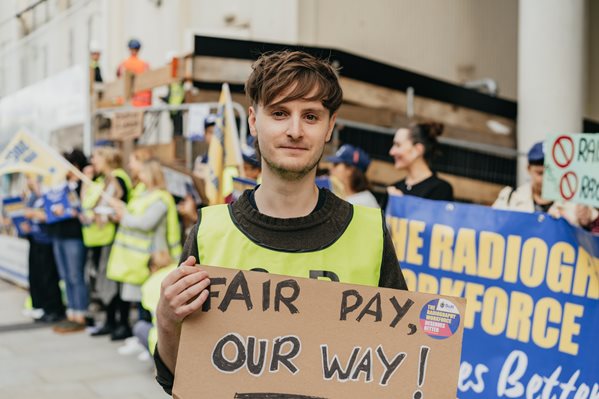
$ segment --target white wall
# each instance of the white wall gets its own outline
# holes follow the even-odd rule
[[[588,30],[588,38],[587,42],[588,54],[587,74],[588,72],[587,87],[587,103],[586,116],[596,121],[599,121],[599,22],[599,1],[588,1],[588,18],[587,22]]]
[[[497,80],[502,96],[516,98],[517,14],[517,0],[452,0],[448,1],[428,0],[384,0],[349,2],[342,0],[326,0],[302,2],[302,21],[300,37],[312,44],[337,47],[389,63],[456,83],[465,78],[491,77]]]
[[[0,0],[0,21],[10,21],[0,26],[0,97],[64,70],[74,62],[87,62],[87,42],[93,38],[103,49],[101,64],[105,80],[113,79],[118,65],[127,55],[126,42],[134,36],[143,42],[141,57],[155,67],[163,65],[169,51],[180,53],[190,52],[194,33],[198,33],[258,40],[308,44],[335,47],[459,84],[466,79],[489,77],[497,79],[502,97],[516,99],[517,89],[518,0],[275,0],[163,0],[160,9],[151,0],[72,0],[69,17],[62,17],[64,0],[48,0],[50,17],[54,19],[23,40],[18,41],[19,23],[10,17],[29,4],[30,0]],[[599,24],[589,23],[588,92],[587,115],[599,120]],[[589,1],[589,21],[599,20],[599,1]],[[69,57],[69,35],[73,37],[73,56]],[[44,13],[38,13],[37,19],[43,19]]]

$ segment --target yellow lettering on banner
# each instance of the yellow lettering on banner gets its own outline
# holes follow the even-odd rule
[[[520,341],[525,343],[529,342],[529,338],[531,327],[530,319],[533,312],[533,299],[527,294],[516,291],[512,291],[510,299],[511,301],[509,308],[508,323],[506,333],[506,337]]]
[[[561,314],[562,312],[560,303],[552,297],[546,297],[539,300],[536,304],[534,314],[532,329],[532,338],[534,343],[541,347],[546,349],[554,347],[557,343],[559,338],[559,329],[554,327],[547,327],[548,322],[559,323],[561,319]]]
[[[434,269],[451,270],[452,260],[453,256],[452,249],[455,234],[453,228],[447,225],[435,224],[432,229],[431,238],[429,262],[429,267]]]
[[[592,299],[599,299],[599,259],[593,257],[586,252],[584,248],[580,247],[578,249],[578,259],[576,264],[576,268],[572,293],[575,295],[583,297],[586,296]]]
[[[504,290],[498,287],[490,287],[485,291],[481,316],[481,326],[485,332],[491,335],[499,335],[504,331],[507,319],[508,301],[508,295]]]
[[[476,275],[476,231],[472,229],[463,228],[458,230],[455,246],[453,264],[453,271],[457,273],[464,273],[468,275]]]
[[[573,355],[577,355],[579,350],[579,345],[572,340],[573,336],[578,336],[581,329],[580,324],[576,323],[576,319],[582,317],[584,313],[584,307],[578,304],[566,303],[564,308],[559,347],[559,351]]]
[[[512,235],[508,236],[504,270],[504,280],[507,282],[513,283],[517,282],[519,266],[521,244],[522,240],[520,236]]]
[[[422,232],[426,229],[426,225],[423,221],[411,220],[409,223],[409,239],[407,245],[407,254],[406,261],[411,264],[416,265],[422,265],[423,261],[423,257],[419,252],[423,245],[423,240],[421,236]]]
[[[402,218],[390,217],[388,220],[390,231],[394,245],[398,261],[402,262],[405,261],[405,250],[407,242],[407,229],[408,221]]]
[[[440,282],[440,289],[439,294],[444,295],[461,297],[463,294],[465,286],[465,281],[450,279],[452,278],[443,277]]]
[[[437,278],[431,275],[424,273],[419,273],[418,278],[418,292],[433,294],[437,294],[439,291],[439,287]]]
[[[545,279],[545,272],[548,250],[546,243],[538,237],[532,237],[525,241],[522,250],[520,268],[520,278],[523,284],[531,288],[538,287]]]
[[[481,231],[479,238],[478,263],[478,276],[489,279],[499,279],[502,274],[505,250],[505,241],[503,236],[495,232]]]
[[[551,248],[547,270],[547,286],[553,291],[557,293],[570,293],[573,277],[573,266],[575,259],[575,249],[569,244],[565,242],[558,242]]]
[[[484,294],[485,288],[483,285],[474,283],[468,283],[466,286],[464,298],[467,300],[465,316],[464,323],[464,328],[473,328],[475,319],[475,315],[481,311],[482,305],[480,300],[480,296]]]
[[[412,291],[413,292],[417,291],[417,280],[416,273],[413,271],[409,269],[402,268],[402,273],[406,282],[408,289],[408,291]]]

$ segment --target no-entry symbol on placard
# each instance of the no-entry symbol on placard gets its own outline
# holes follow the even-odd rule
[[[573,198],[577,190],[578,180],[577,176],[574,172],[570,171],[570,172],[565,173],[562,177],[560,181],[560,191],[561,195],[565,200],[569,200]]]
[[[567,167],[572,161],[574,157],[574,150],[575,146],[572,138],[568,136],[559,136],[555,141],[553,145],[552,152],[553,159],[556,165],[562,168]]]

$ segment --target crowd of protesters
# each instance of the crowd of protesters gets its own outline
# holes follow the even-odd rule
[[[25,216],[29,221],[23,233],[30,243],[29,274],[31,305],[30,313],[37,323],[52,323],[55,333],[73,333],[87,330],[91,337],[107,336],[114,341],[127,340],[119,352],[125,354],[138,352],[145,360],[156,344],[155,314],[160,292],[160,281],[179,264],[186,232],[197,221],[197,208],[201,206],[188,198],[176,198],[168,192],[161,164],[146,148],[135,149],[125,161],[121,150],[112,146],[96,146],[89,161],[79,149],[65,154],[65,158],[89,178],[83,181],[71,172],[62,187],[51,189],[67,199],[48,206],[48,195],[42,195],[41,180],[34,175],[28,175]],[[409,195],[433,200],[454,201],[454,191],[451,185],[437,175],[430,165],[437,152],[438,138],[443,132],[443,125],[436,123],[419,123],[398,129],[389,152],[396,168],[405,171],[406,177],[387,188],[388,196]],[[541,197],[544,153],[543,143],[536,143],[528,153],[528,170],[531,182],[517,188],[506,187],[500,193],[493,207],[528,212],[540,211],[595,232],[599,230],[597,209],[545,200]],[[376,208],[384,207],[386,200],[379,202],[373,194],[366,174],[372,160],[363,149],[346,143],[333,156],[323,159],[331,164],[330,177],[338,181],[342,188],[340,196],[350,203]],[[250,146],[244,146],[244,174],[259,183],[260,159]],[[207,157],[198,157],[194,169],[200,174],[206,167]],[[208,118],[206,124],[206,141],[210,140],[215,118]],[[139,42],[131,42],[132,58],[136,58]],[[144,92],[138,100],[145,101]]]

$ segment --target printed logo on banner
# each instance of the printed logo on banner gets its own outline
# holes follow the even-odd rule
[[[440,298],[442,299],[435,299],[427,303],[422,309],[420,315],[420,324],[422,331],[431,337],[437,339],[444,339],[453,335],[457,330],[460,324],[460,315],[456,306],[450,301]]]

